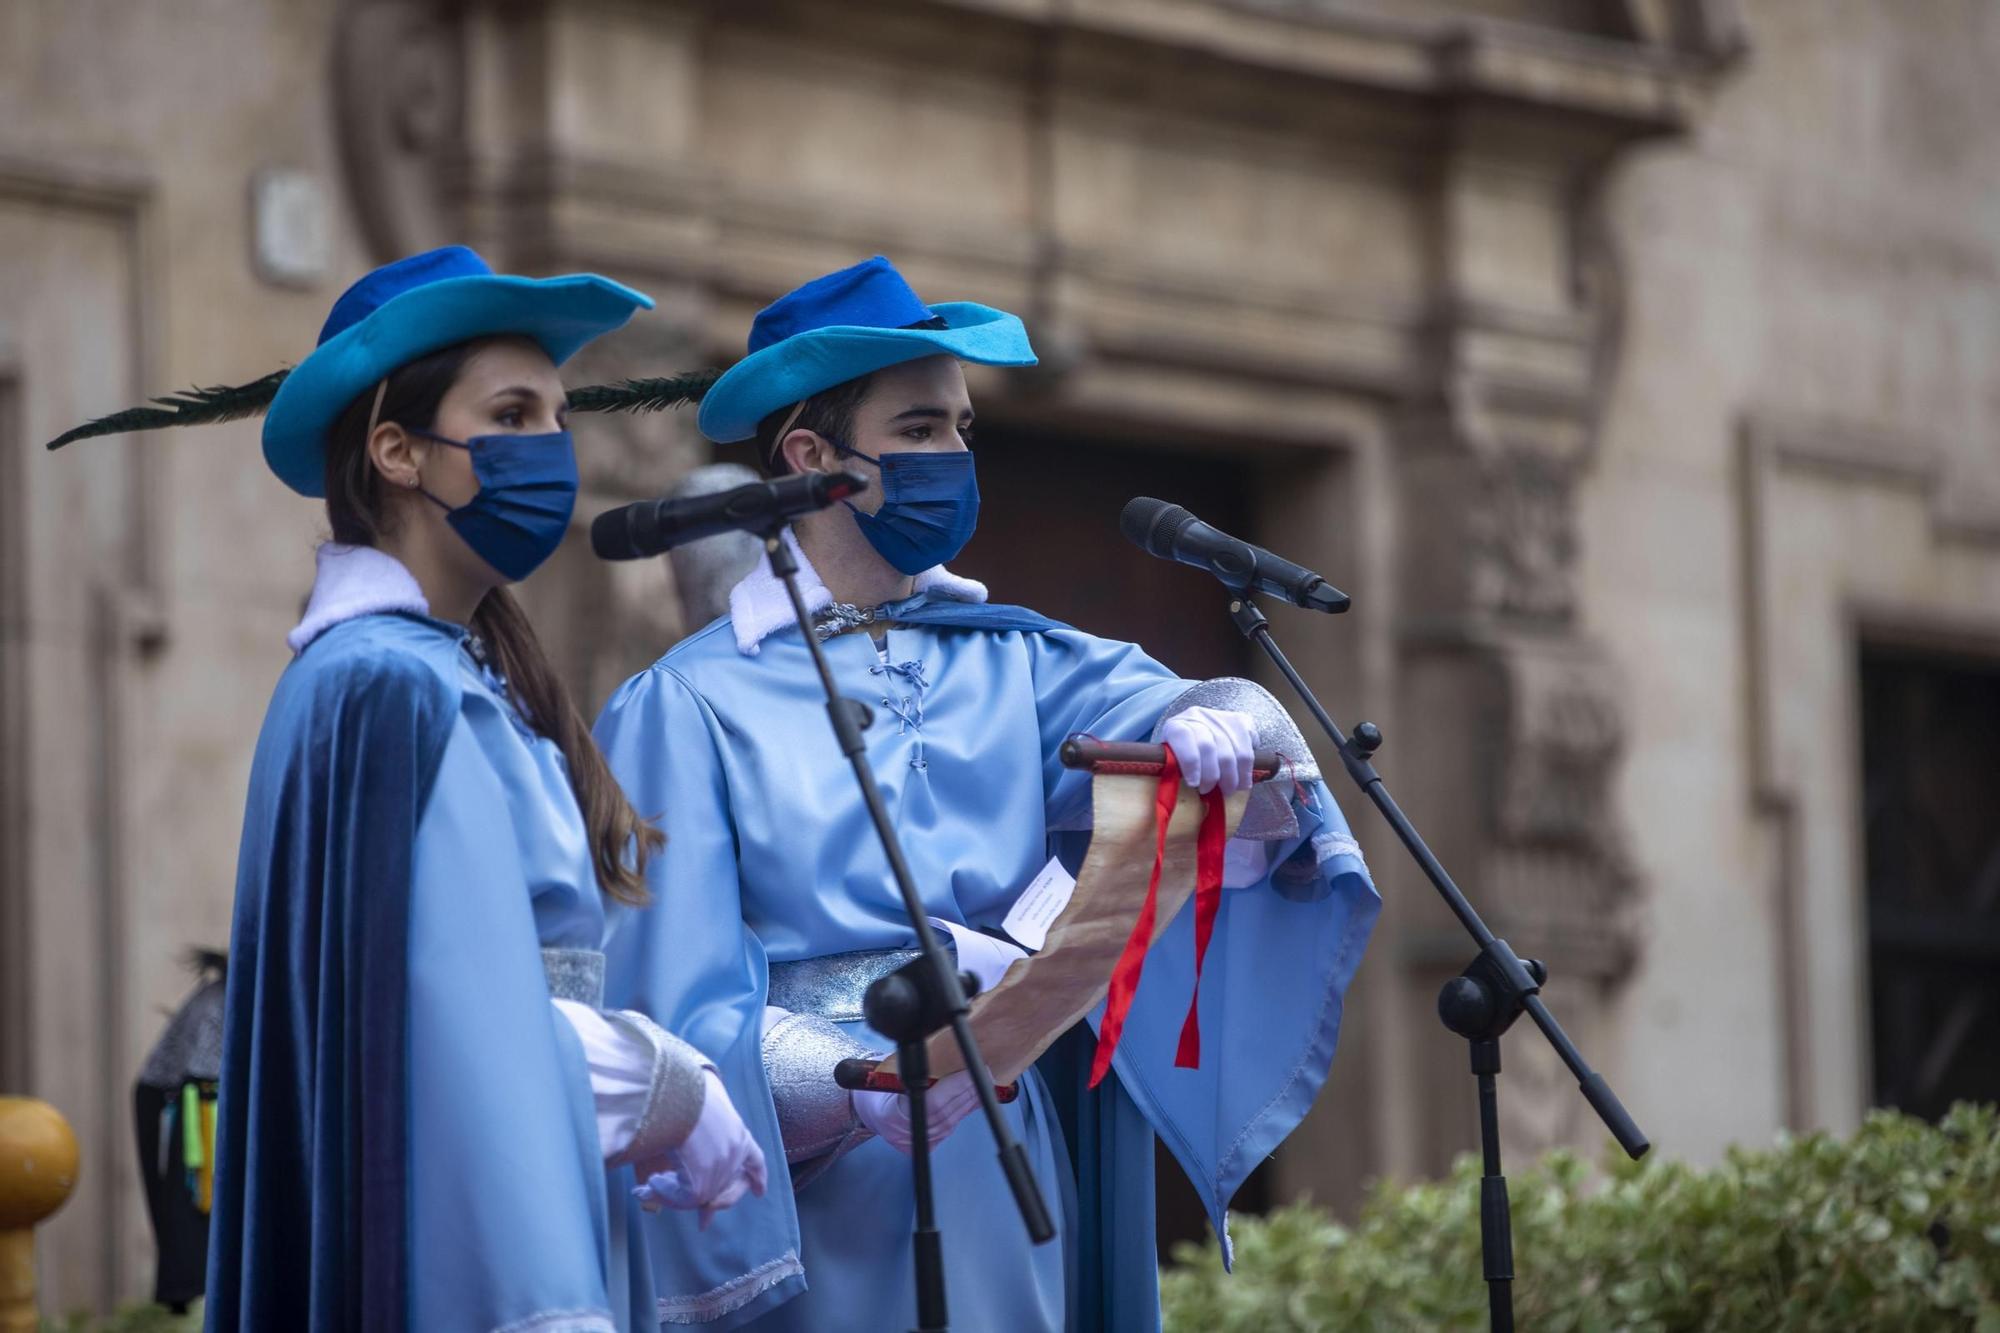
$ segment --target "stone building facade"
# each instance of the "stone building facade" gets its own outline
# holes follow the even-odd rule
[[[1321,570],[1356,596],[1347,617],[1274,622],[1339,719],[1380,723],[1389,784],[1497,930],[1554,970],[1549,1002],[1665,1152],[1702,1159],[1785,1126],[1850,1126],[1881,1093],[1882,1002],[1863,758],[1870,651],[1916,653],[1976,674],[2000,644],[2000,142],[1984,132],[1999,110],[2000,10],[1968,0],[780,0],[18,0],[0,9],[0,1085],[56,1101],[85,1141],[85,1182],[43,1245],[51,1309],[142,1294],[149,1249],[129,1154],[131,1074],[185,981],[179,951],[225,938],[248,757],[323,521],[264,473],[251,425],[40,450],[63,427],[180,384],[242,381],[303,354],[340,287],[375,261],[455,239],[520,272],[594,268],[653,292],[660,308],[576,362],[573,382],[726,362],[757,306],[807,276],[880,250],[935,299],[972,298],[1023,312],[1043,355],[1035,372],[975,376],[990,519],[965,559],[1001,596],[1147,643],[1188,674],[1259,671],[1199,576],[1147,562],[1114,535],[1123,500],[1156,493]],[[1463,1046],[1435,1024],[1432,994],[1471,951],[1364,801],[1340,791],[1389,900],[1327,1096],[1258,1188],[1348,1202],[1369,1176],[1431,1172],[1474,1141]],[[669,566],[602,567],[573,539],[526,595],[588,707],[684,630]],[[588,515],[660,491],[711,454],[683,417],[580,422]],[[1599,1138],[1569,1079],[1525,1028],[1510,1039],[1502,1097],[1510,1150]],[[1975,1003],[1957,1045],[1994,1034]]]

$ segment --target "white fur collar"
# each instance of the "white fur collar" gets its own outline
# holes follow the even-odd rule
[[[429,606],[421,588],[400,560],[378,549],[343,545],[329,542],[318,547],[316,577],[304,617],[286,638],[295,655],[334,625],[366,615],[390,611],[406,611],[428,616]]]
[[[756,655],[764,638],[795,623],[794,612],[783,584],[772,571],[767,555],[732,589],[729,599],[731,620],[739,653]],[[982,604],[988,600],[988,589],[979,582],[953,575],[941,564],[915,577],[912,593],[926,593],[956,601]],[[800,566],[799,586],[809,614],[816,614],[833,604],[833,598],[799,545],[791,528],[782,537]]]

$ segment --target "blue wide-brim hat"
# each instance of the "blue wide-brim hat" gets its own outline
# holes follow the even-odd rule
[[[649,296],[592,273],[539,279],[497,274],[472,249],[451,245],[401,259],[368,273],[340,296],[321,331],[316,349],[285,376],[269,406],[263,429],[263,451],[270,468],[293,490],[310,497],[323,497],[327,433],[348,405],[397,369],[421,357],[470,340],[509,335],[533,339],[558,366],[591,341],[624,325],[636,311],[654,306]]]
[[[1006,312],[972,302],[923,303],[886,258],[879,256],[807,283],[761,310],[753,322],[746,356],[719,377],[701,398],[697,425],[705,436],[720,444],[752,438],[765,416],[848,381],[901,362],[942,354],[983,365],[1030,366],[1038,361],[1020,319]]]

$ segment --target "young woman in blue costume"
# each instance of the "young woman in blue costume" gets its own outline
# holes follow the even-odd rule
[[[1380,906],[1356,845],[1297,730],[1273,698],[1247,680],[1186,681],[1131,644],[1098,638],[1021,607],[989,604],[985,588],[946,569],[973,531],[979,507],[963,361],[1027,367],[1035,358],[1018,318],[972,302],[926,305],[880,257],[805,284],[756,316],[746,354],[702,398],[700,429],[717,443],[750,442],[771,472],[858,469],[877,484],[851,502],[803,517],[789,536],[839,690],[877,706],[865,745],[928,912],[988,988],[1022,953],[989,935],[1053,851],[1075,870],[1092,821],[1089,779],[1055,758],[1068,734],[1170,743],[1192,785],[1229,790],[1246,781],[1254,748],[1280,749],[1293,762],[1285,780],[1257,786],[1225,858],[1225,889],[1202,981],[1201,1067],[1177,1068],[1175,1056],[1193,979],[1193,913],[1184,911],[1152,949],[1107,1078],[1088,1086],[1095,1038],[1081,1023],[1025,1074],[1007,1112],[1057,1220],[1057,1242],[1031,1247],[982,1125],[952,1130],[977,1104],[964,1074],[940,1080],[931,1097],[933,1157],[952,1326],[967,1333],[1158,1329],[1153,1180],[1156,1135],[1185,1169],[1227,1244],[1224,1210],[1237,1187],[1303,1117],[1328,1074],[1346,990]],[[765,562],[732,591],[729,616],[687,638],[613,695],[595,729],[613,769],[642,809],[662,811],[669,843],[647,872],[659,909],[612,920],[607,992],[666,1021],[711,1058],[775,1168],[767,1195],[732,1210],[699,1238],[668,1214],[647,1220],[659,1306],[684,1322],[802,1333],[866,1333],[913,1324],[910,1126],[901,1096],[843,1092],[830,1078],[836,1060],[887,1048],[860,1017],[864,986],[908,958],[913,938],[897,890],[824,713],[824,700],[787,597]]]
[[[708,1215],[764,1188],[764,1162],[709,1063],[640,1013],[602,1010],[604,900],[642,904],[645,863],[662,842],[623,796],[506,588],[553,553],[571,518],[578,477],[557,365],[651,301],[592,274],[537,280],[495,274],[471,251],[454,246],[404,259],[368,274],[337,301],[314,352],[281,380],[264,425],[265,459],[294,491],[325,498],[332,535],[256,749],[241,849],[227,1006],[206,1313],[208,1329],[608,1333],[654,1326],[654,1297],[632,1210],[663,1205]]]

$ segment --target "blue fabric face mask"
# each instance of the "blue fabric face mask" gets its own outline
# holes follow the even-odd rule
[[[864,537],[885,560],[901,573],[913,576],[955,558],[970,538],[977,524],[979,496],[973,456],[968,450],[945,453],[901,452],[875,458],[834,442],[837,452],[873,463],[880,470],[883,502],[875,514],[866,513],[847,502]]]
[[[510,581],[524,580],[555,551],[568,527],[580,485],[571,433],[491,435],[460,441],[426,431],[410,429],[411,434],[468,451],[480,490],[466,505],[453,508],[424,489],[421,493],[446,510],[448,522],[466,544],[493,568]]]

